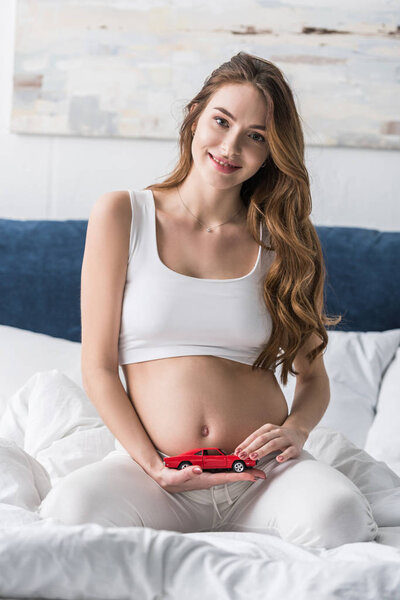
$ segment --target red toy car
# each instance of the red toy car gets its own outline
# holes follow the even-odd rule
[[[164,457],[163,459],[165,466],[169,468],[182,469],[194,465],[200,466],[203,470],[224,469],[232,470],[238,473],[243,472],[245,468],[252,467],[256,465],[259,461],[248,458],[240,459],[236,454],[227,454],[218,448],[197,448],[176,456]]]

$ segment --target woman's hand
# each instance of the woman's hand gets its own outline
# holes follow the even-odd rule
[[[241,458],[249,457],[258,460],[270,453],[279,450],[284,451],[276,457],[276,461],[283,462],[288,459],[297,458],[300,454],[303,447],[308,437],[308,433],[304,429],[293,426],[279,426],[269,423],[264,425],[250,435],[238,446],[234,452]],[[242,452],[246,452],[246,456],[241,455]]]
[[[152,477],[162,488],[171,493],[176,493],[193,490],[202,489],[208,489],[216,485],[239,481],[255,481],[256,478],[267,479],[265,474],[261,469],[250,468],[241,473],[227,472],[214,473],[203,471],[200,467],[194,466],[187,467],[180,470],[163,466],[160,470],[152,473]],[[200,473],[196,473],[196,469],[200,469]]]

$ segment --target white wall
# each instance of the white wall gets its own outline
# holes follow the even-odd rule
[[[100,194],[112,190],[144,187],[163,178],[174,166],[178,152],[178,141],[110,139],[27,135],[9,133],[9,125],[12,97],[13,60],[16,0],[1,0],[0,8],[0,218],[21,219],[87,219],[92,205]],[[358,226],[390,231],[400,231],[400,205],[398,191],[400,187],[400,152],[394,151],[348,148],[316,147],[307,147],[306,164],[311,178],[313,205],[312,222],[317,225]]]

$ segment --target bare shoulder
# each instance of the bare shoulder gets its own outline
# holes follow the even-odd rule
[[[88,224],[88,232],[95,230],[104,238],[108,240],[108,244],[112,243],[121,248],[129,243],[132,215],[132,211],[129,191],[125,190],[117,190],[104,193],[99,196],[92,207]]]
[[[110,216],[119,217],[123,219],[131,217],[131,205],[129,191],[127,190],[117,190],[115,191],[106,192],[99,196],[92,208],[92,212],[107,212]]]

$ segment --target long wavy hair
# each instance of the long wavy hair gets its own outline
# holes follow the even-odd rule
[[[258,368],[275,370],[281,364],[281,383],[286,386],[289,372],[293,375],[299,375],[292,365],[298,351],[314,332],[322,339],[321,344],[307,354],[310,365],[324,351],[328,343],[328,336],[325,326],[337,325],[342,317],[330,318],[324,313],[324,284],[326,273],[322,250],[318,236],[310,218],[312,207],[309,178],[304,161],[304,139],[300,121],[291,90],[283,74],[273,63],[241,51],[213,71],[197,94],[184,108],[184,117],[179,132],[180,155],[176,166],[164,181],[147,186],[151,190],[175,188],[185,180],[192,166],[192,126],[197,120],[215,92],[223,85],[251,83],[264,95],[267,109],[266,137],[269,151],[265,166],[261,168],[250,178],[242,183],[240,194],[247,211],[247,226],[255,240],[266,251],[275,251],[275,257],[263,282],[263,298],[272,320],[271,336],[252,366],[253,370]],[[268,245],[259,240],[259,224],[261,220],[269,232]]]

